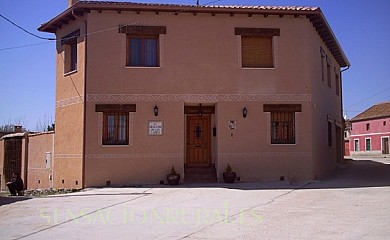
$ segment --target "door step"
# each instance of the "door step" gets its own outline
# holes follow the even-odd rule
[[[184,182],[187,183],[209,183],[218,182],[216,170],[214,164],[210,165],[212,166],[185,166],[184,173]]]

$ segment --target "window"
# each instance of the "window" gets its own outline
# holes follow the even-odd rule
[[[366,125],[366,131],[369,131],[370,129],[370,124],[368,122]]]
[[[75,43],[70,44],[70,48],[69,53],[70,51],[69,62],[69,71],[73,71],[77,70],[77,42],[73,42]]]
[[[340,96],[340,83],[339,76],[336,72],[335,74],[335,81],[336,95],[339,96]]]
[[[159,65],[158,37],[159,36],[141,36],[143,37],[135,36],[128,36],[128,45],[127,50],[128,48],[127,59],[127,66],[148,67],[158,67]]]
[[[325,53],[322,47],[320,47],[321,61],[321,78],[323,83],[325,80],[325,74],[324,65]]]
[[[328,147],[332,147],[333,144],[332,139],[332,123],[328,121]]]
[[[295,113],[293,112],[271,112],[271,143],[274,144],[295,144]]]
[[[242,50],[242,67],[247,68],[270,68],[274,67],[273,60],[272,37],[256,37],[242,36],[241,40]]]
[[[61,43],[64,47],[65,56],[64,59],[64,73],[67,73],[72,72],[77,70],[78,53],[77,48],[77,38],[78,38],[80,34],[80,30],[77,30],[67,35],[61,39]]]
[[[241,35],[241,48],[242,68],[274,68],[274,59],[273,38],[276,36],[280,36],[280,29],[258,28],[235,28],[235,35]]]
[[[129,145],[129,112],[136,112],[136,105],[132,104],[96,104],[96,112],[103,112],[103,126],[102,145]]]
[[[331,63],[329,58],[327,56],[327,83],[329,88],[331,88],[331,83],[332,79],[331,72]]]
[[[127,113],[126,113],[105,112],[104,114],[103,112],[103,137],[102,141],[103,145],[127,145],[129,141],[128,140],[128,118],[129,114]]]
[[[297,104],[264,104],[264,112],[270,112],[271,116],[271,144],[295,144],[296,142],[295,133],[296,135],[295,122],[295,112],[301,112],[301,105]]]
[[[383,126],[386,126],[386,121],[383,121]]]
[[[123,25],[119,25],[119,33],[125,33],[127,37],[126,44],[126,66],[145,67],[158,67],[160,59],[159,38],[160,34],[166,34],[166,26],[141,26]]]
[[[354,151],[360,151],[359,142],[359,140],[358,139],[354,139]]]
[[[365,151],[371,151],[371,139],[370,138],[366,138],[365,141]]]

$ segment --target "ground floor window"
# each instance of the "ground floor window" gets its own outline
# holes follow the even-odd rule
[[[354,151],[360,151],[359,145],[359,141],[360,140],[356,139],[354,141]]]
[[[332,147],[333,143],[332,130],[332,124],[329,120],[328,122],[328,129],[327,127],[328,135],[328,147]]]
[[[295,144],[295,113],[293,112],[271,112],[271,143],[274,144]]]
[[[103,145],[128,145],[129,141],[128,127],[128,122],[129,113],[117,113],[112,112],[108,113],[104,113],[103,116],[103,137],[102,141]]]
[[[372,139],[368,138],[366,139],[365,140],[365,150],[367,151],[371,151],[371,140]]]
[[[103,112],[103,127],[101,136],[103,145],[129,145],[129,113],[136,111],[136,104],[96,104],[96,112]]]
[[[296,112],[301,112],[301,104],[264,104],[264,112],[270,112],[271,118],[270,124],[271,132],[271,144],[296,144],[296,131],[295,116]]]

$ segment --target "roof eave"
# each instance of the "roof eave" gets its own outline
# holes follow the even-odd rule
[[[72,13],[73,7],[70,7],[63,12],[58,15],[49,21],[41,25],[38,29],[39,31],[43,32],[56,33],[57,29],[59,28],[67,21],[74,18]]]
[[[323,40],[331,52],[338,63],[339,63],[340,67],[350,67],[351,65],[342,48],[337,39],[330,26],[321,10],[319,10],[319,13],[308,18],[310,19],[320,36]]]
[[[72,12],[81,12],[95,10],[103,11],[103,10],[126,11],[134,11],[139,12],[143,11],[150,12],[166,12],[189,13],[200,13],[223,14],[252,14],[275,15],[283,16],[284,15],[310,15],[318,14],[318,8],[315,10],[292,10],[288,9],[284,10],[272,9],[248,8],[231,8],[220,6],[222,7],[214,6],[199,6],[189,5],[149,4],[104,4],[104,2],[98,3],[78,2],[46,23],[42,24],[38,29],[39,31],[46,32],[55,33],[57,29],[61,27],[64,21],[68,21],[69,18],[74,18]]]
[[[142,12],[140,11],[155,12],[195,13],[226,14],[248,14],[248,16],[259,14],[268,16],[269,15],[278,15],[281,17],[285,15],[292,15],[296,16],[303,15],[310,19],[320,36],[340,66],[341,67],[349,67],[350,63],[335,36],[324,16],[320,8],[311,8],[293,9],[289,8],[283,9],[271,9],[266,7],[262,8],[253,8],[249,7],[243,8],[220,6],[206,6],[184,5],[156,4],[139,4],[135,3],[129,4],[122,3],[114,4],[109,4],[102,2],[78,2],[48,22],[41,25],[37,30],[44,32],[56,33],[56,31],[69,21],[75,19],[74,15],[75,13],[82,14],[86,11],[96,10],[101,11],[105,10],[124,11],[131,11]]]
[[[388,118],[390,118],[390,115],[384,115],[382,116],[375,116],[371,117],[357,118],[356,119],[354,118],[349,121],[351,122],[359,122],[373,120]]]

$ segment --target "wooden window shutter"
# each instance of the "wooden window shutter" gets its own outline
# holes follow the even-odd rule
[[[241,36],[242,54],[242,67],[251,68],[274,68],[273,58],[272,36]]]

